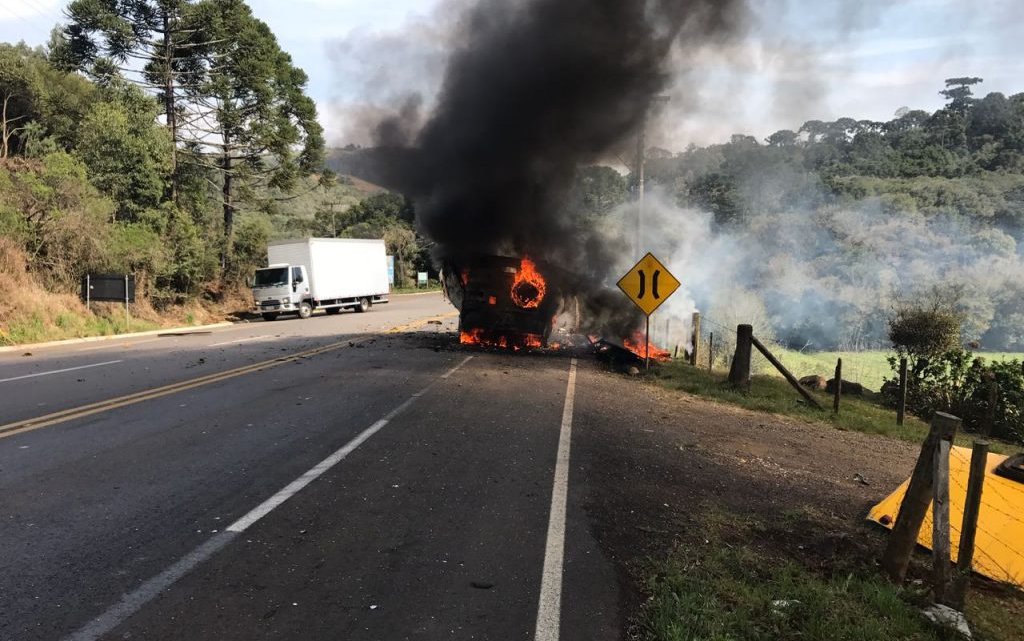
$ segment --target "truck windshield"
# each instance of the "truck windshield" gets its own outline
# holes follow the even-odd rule
[[[254,287],[261,287],[278,286],[288,284],[288,269],[284,267],[280,268],[276,268],[260,269],[255,272]]]

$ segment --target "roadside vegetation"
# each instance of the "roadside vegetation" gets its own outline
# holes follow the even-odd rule
[[[84,273],[136,274],[139,300],[130,329],[221,319],[248,306],[245,283],[253,269],[264,264],[267,241],[306,236],[384,238],[396,262],[397,285],[410,285],[429,264],[427,243],[414,232],[414,215],[408,200],[357,178],[336,175],[325,166],[325,143],[313,101],[306,94],[306,75],[279,46],[273,33],[242,1],[178,0],[171,2],[103,3],[75,0],[45,47],[0,43],[0,276],[0,345],[124,331],[123,315],[100,306],[90,312],[76,300]]]
[[[817,410],[809,406],[782,377],[768,374],[753,375],[750,391],[737,390],[727,382],[727,371],[717,370],[710,373],[705,369],[695,368],[682,361],[673,361],[660,367],[653,375],[655,381],[666,388],[680,391],[753,410],[788,416],[809,422],[821,423],[838,429],[874,434],[918,444],[923,441],[928,431],[928,423],[912,415],[907,415],[903,426],[896,425],[895,412],[892,408],[881,405],[874,399],[843,396],[840,414],[833,414],[831,410],[833,396],[820,392],[810,392],[826,410]],[[1014,453],[1021,450],[1021,446],[994,440],[991,451],[1001,453]],[[957,444],[969,446],[972,436],[961,432],[957,437]]]
[[[773,521],[763,517],[713,512],[706,516],[698,538],[686,537],[664,559],[650,560],[642,571],[647,598],[634,625],[633,638],[639,641],[793,641],[805,639],[836,639],[866,641],[951,641],[959,635],[931,624],[919,611],[929,603],[926,588],[914,585],[897,587],[881,576],[871,560],[873,548],[881,546],[881,537],[862,524],[847,537],[828,534],[829,525],[813,513],[783,514]],[[983,641],[1011,641],[1019,638],[1018,620],[1024,609],[1024,600],[1007,588],[976,580],[966,612],[976,639]],[[820,543],[831,539],[846,546],[840,553]]]
[[[811,375],[820,375],[830,378],[835,369],[837,358],[842,358],[843,364],[844,379],[859,383],[873,391],[880,391],[885,380],[893,378],[893,370],[888,360],[896,354],[891,350],[802,352],[797,350],[781,348],[772,352],[798,378]],[[1019,361],[1024,360],[1024,352],[999,352],[977,351],[972,354],[989,362]],[[765,366],[758,370],[771,375],[775,370],[765,362]]]

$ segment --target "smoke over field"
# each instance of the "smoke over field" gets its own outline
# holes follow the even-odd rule
[[[895,215],[878,202],[766,212],[749,217],[742,226],[722,229],[708,212],[677,206],[659,189],[648,200],[645,214],[653,230],[648,245],[683,282],[683,287],[659,314],[662,328],[667,314],[672,316],[673,342],[687,343],[687,323],[693,311],[701,310],[718,337],[739,323],[752,323],[762,337],[777,339],[794,348],[855,350],[887,348],[887,320],[896,306],[905,303],[952,305],[964,313],[964,340],[988,339],[981,342],[987,347],[1017,346],[1024,329],[1018,303],[1024,295],[1024,264],[1013,236],[999,229],[978,226],[955,216]],[[612,218],[630,222],[636,206],[630,203]],[[629,269],[629,256],[617,261],[615,270]],[[622,232],[609,229],[611,239]]]
[[[1024,99],[993,94],[980,101],[961,101],[933,114],[907,110],[890,122],[847,119],[808,122],[762,140],[735,135],[729,143],[675,153],[653,149],[643,248],[657,252],[685,286],[659,315],[673,317],[674,342],[685,343],[690,313],[696,309],[726,325],[747,321],[794,346],[860,348],[884,345],[886,317],[901,299],[956,305],[965,315],[965,337],[1004,347],[1024,344],[1023,267],[1017,243],[1024,214],[1024,137],[1006,133],[1024,129]],[[439,38],[418,79],[405,88],[381,73],[373,91],[380,100],[356,122],[373,137],[374,178],[414,199],[420,232],[435,242],[438,261],[481,253],[530,256],[579,276],[584,307],[596,327],[637,322],[626,301],[607,290],[637,257],[633,245],[637,206],[631,203],[600,215],[583,216],[566,205],[579,169],[591,164],[608,164],[631,171],[637,136],[658,97],[667,94],[670,102],[649,124],[649,141],[674,141],[691,129],[687,114],[720,112],[721,127],[729,127],[730,102],[742,102],[746,86],[724,84],[716,63],[739,64],[765,58],[771,38],[750,35],[766,5],[753,9],[741,1],[480,0],[445,3],[430,25],[415,30]],[[793,43],[775,42],[770,64],[777,80],[769,112],[776,116],[823,106],[818,99],[831,79]],[[834,17],[840,40],[851,39],[880,6],[870,2],[864,9]],[[423,91],[424,78],[437,74],[435,92]]]

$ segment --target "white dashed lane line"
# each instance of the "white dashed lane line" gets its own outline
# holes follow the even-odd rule
[[[65,638],[65,641],[94,641],[106,634],[139,610],[151,600],[226,546],[243,532],[337,464],[412,405],[440,380],[446,380],[474,357],[468,356],[444,374],[427,385],[363,431],[341,448],[243,516],[223,531],[218,533],[159,574],[142,583],[139,587],[122,597],[120,601],[79,630]]]
[[[24,375],[10,378],[0,379],[0,383],[4,383],[33,378],[69,372],[117,364],[123,362],[123,360],[114,360],[105,362],[55,370]]]

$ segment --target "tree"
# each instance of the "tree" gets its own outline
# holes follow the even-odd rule
[[[69,20],[53,44],[51,58],[58,67],[84,71],[103,85],[119,75],[127,75],[133,81],[155,93],[162,105],[164,118],[173,142],[170,169],[171,179],[169,196],[174,201],[177,197],[177,168],[176,145],[180,142],[179,123],[184,107],[180,99],[184,88],[197,82],[204,68],[204,54],[211,43],[204,40],[190,0],[73,0],[65,12]]]
[[[38,107],[36,99],[36,75],[33,68],[28,63],[28,56],[24,48],[2,44],[0,48],[0,99],[2,106],[0,113],[0,158],[7,158],[27,125],[30,121],[38,116]]]
[[[399,224],[394,224],[384,230],[383,237],[389,255],[394,256],[395,264],[395,282],[401,286],[411,284],[414,274],[414,267],[413,262],[419,251],[419,245],[417,235],[407,226]]]
[[[1016,115],[1012,104],[1003,94],[996,92],[987,95],[982,99],[975,102],[969,114],[967,128],[968,141],[971,148],[976,149],[988,142],[1002,141],[1010,137]]]
[[[347,211],[349,225],[364,223],[370,223],[383,228],[389,225],[394,221],[399,221],[411,226],[415,218],[412,202],[404,196],[390,192],[383,192],[365,198]]]
[[[16,45],[0,44],[0,140],[0,156],[26,152],[26,143],[30,136],[39,142],[46,138],[52,138],[53,145],[68,150],[72,148],[83,117],[96,97],[95,87],[84,78],[57,70],[52,67],[41,50],[30,48],[22,44]]]
[[[90,181],[117,203],[116,219],[137,222],[143,211],[157,209],[166,190],[172,155],[172,143],[168,133],[156,124],[157,104],[137,88],[119,81],[115,86],[106,91],[109,99],[95,104],[83,120],[76,153],[88,167]]]
[[[969,109],[973,101],[972,98],[973,94],[971,87],[984,81],[983,79],[978,77],[958,77],[945,79],[946,88],[938,93],[950,101],[948,109],[961,115],[965,114]]]
[[[798,133],[807,133],[809,144],[814,144],[818,142],[819,138],[827,133],[827,124],[819,120],[810,120],[803,124],[798,131]]]
[[[734,176],[723,173],[710,173],[699,178],[693,182],[689,189],[689,198],[692,204],[709,211],[713,213],[716,224],[721,225],[728,225],[741,224],[746,215],[746,210]]]
[[[193,125],[194,144],[206,158],[205,166],[220,174],[223,221],[222,268],[231,261],[236,205],[260,185],[288,191],[293,188],[297,178],[321,168],[324,156],[324,138],[317,117],[315,104],[305,93],[307,74],[293,65],[290,56],[281,50],[273,33],[267,25],[253,16],[248,6],[240,0],[206,0],[196,6],[198,18],[204,26],[204,39],[209,43],[207,55],[215,62],[208,67],[202,81],[185,89],[189,100],[203,111],[203,117]]]
[[[800,138],[797,133],[786,129],[777,131],[766,138],[766,143],[771,146],[778,147],[788,147],[795,146]]]
[[[588,166],[578,170],[570,196],[569,207],[574,217],[582,224],[587,225],[594,224],[599,218],[627,201],[629,194],[626,177],[610,167],[600,166]]]

